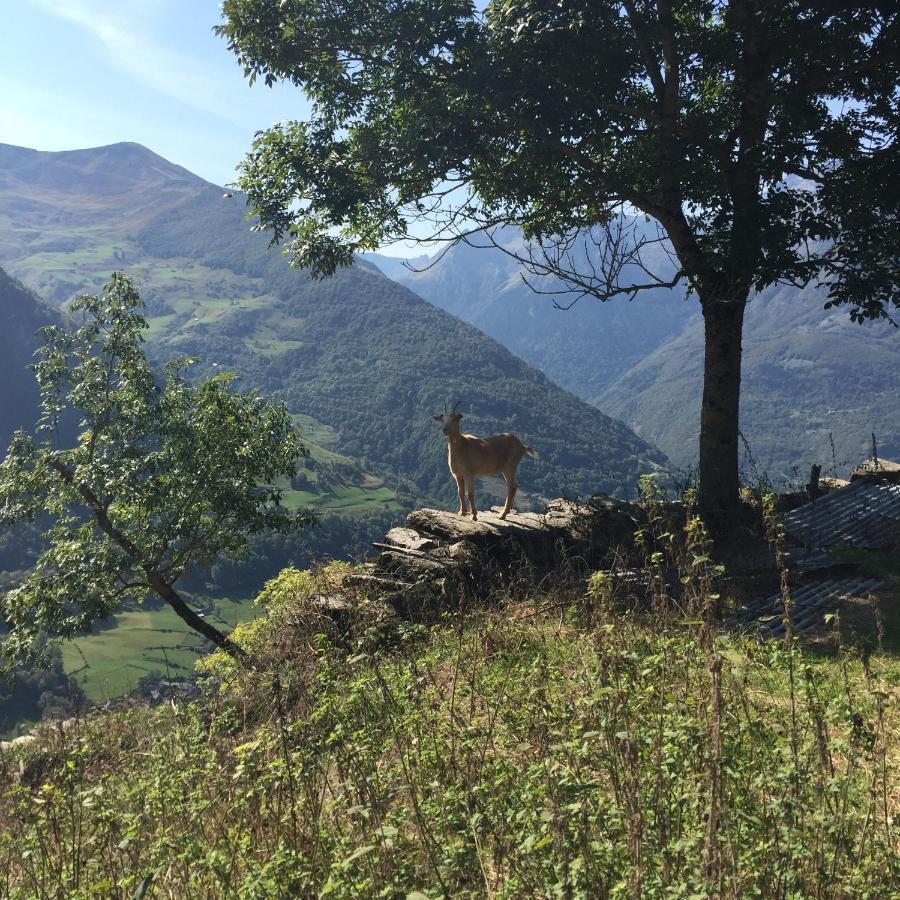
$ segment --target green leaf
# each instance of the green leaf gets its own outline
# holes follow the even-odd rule
[[[358,848],[343,860],[343,864],[346,865],[356,860],[377,850],[376,845],[365,845]]]
[[[146,876],[136,888],[132,895],[132,900],[142,900],[146,896],[148,891],[163,868],[162,865]]]

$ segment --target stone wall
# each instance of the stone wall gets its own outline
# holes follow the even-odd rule
[[[536,585],[551,572],[560,577],[566,574],[578,576],[609,564],[615,553],[632,548],[641,510],[634,505],[602,496],[582,502],[559,499],[551,502],[544,513],[512,513],[503,521],[496,512],[481,512],[478,520],[435,509],[420,509],[408,515],[406,526],[391,528],[382,541],[373,544],[379,552],[351,582],[357,587],[371,592],[405,618],[420,618],[431,610],[458,607],[466,597],[515,584]]]

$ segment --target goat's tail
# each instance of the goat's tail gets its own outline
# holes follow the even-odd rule
[[[532,448],[528,446],[523,444],[524,449],[527,454],[534,458],[539,458],[540,454]]]

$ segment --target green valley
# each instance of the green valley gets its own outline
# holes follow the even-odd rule
[[[169,607],[128,610],[116,616],[107,629],[66,642],[62,648],[63,663],[66,671],[77,680],[88,700],[101,703],[133,690],[142,678],[177,679],[193,678],[195,662],[209,651],[204,638],[189,630]],[[257,608],[246,601],[217,599],[206,601],[206,617],[226,631],[241,622],[252,620],[257,614]]]

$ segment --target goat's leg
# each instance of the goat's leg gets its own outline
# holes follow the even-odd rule
[[[477,520],[477,513],[475,497],[475,479],[474,476],[466,479],[466,488],[473,521]]]
[[[457,515],[463,516],[467,514],[467,509],[465,495],[465,482],[463,477],[461,476],[454,475],[458,490],[459,504],[459,509]]]
[[[517,484],[514,471],[511,475],[504,474],[504,477],[507,483],[507,496],[505,505],[499,518],[504,520],[510,511],[517,489]]]

